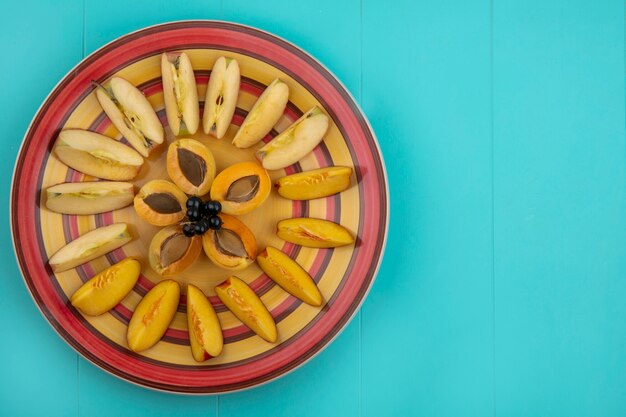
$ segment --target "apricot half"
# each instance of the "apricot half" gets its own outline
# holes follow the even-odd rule
[[[212,200],[216,200],[220,202],[224,213],[235,215],[239,215],[247,213],[253,210],[259,206],[266,200],[270,193],[271,189],[271,180],[266,170],[260,165],[254,162],[243,162],[232,165],[219,173],[213,182],[210,195]]]
[[[196,287],[190,284],[187,288],[187,317],[190,345],[194,359],[199,362],[202,362],[218,355],[222,352],[223,344],[223,338],[222,331],[218,317],[210,302],[202,291]]]
[[[241,321],[258,335],[269,342],[274,343],[277,338],[277,333],[275,321],[261,300],[251,288],[243,281],[235,276],[231,276],[225,281],[217,286],[215,289],[216,294],[228,309]]]
[[[187,198],[183,192],[171,182],[164,180],[152,180],[145,184],[139,191],[134,199],[134,207],[138,215],[143,219],[149,223],[156,226],[167,226],[175,223],[183,219],[185,215],[185,206]]]
[[[280,178],[276,184],[278,192],[281,196],[293,200],[308,200],[330,196],[345,190],[349,187],[352,170],[350,167],[337,166],[317,169],[290,175]]]
[[[223,223],[219,230],[209,230],[202,236],[203,247],[206,254],[213,263],[225,269],[238,270],[244,269],[251,264],[255,260],[257,247],[255,238],[253,234],[244,223],[234,217],[224,214],[219,215]]]
[[[193,264],[199,255],[202,249],[202,242],[200,236],[187,237],[183,233],[181,227],[177,225],[173,225],[162,229],[154,235],[149,247],[149,261],[151,266],[154,271],[163,276],[172,275],[183,271]]]
[[[277,226],[277,233],[280,238],[286,241],[306,247],[321,248],[332,248],[351,244],[355,241],[350,233],[342,226],[330,221],[312,218],[293,218],[280,221]]]
[[[148,349],[158,342],[163,336],[174,317],[179,303],[180,293],[180,286],[176,281],[170,280],[165,280],[153,287],[144,297],[137,306],[128,325],[127,340],[130,349],[135,352],[139,352]]]
[[[92,316],[98,316],[112,309],[124,299],[132,289],[137,281],[141,270],[141,266],[140,262],[133,258],[125,258],[125,259],[109,267],[98,274],[82,285],[72,296],[70,300],[71,304],[85,314]]]
[[[188,194],[193,195],[200,196],[208,193],[215,176],[215,160],[210,150],[204,145],[198,141],[193,139],[180,139],[169,145],[167,156],[167,170],[168,174],[174,183],[183,191]]]
[[[281,251],[273,247],[269,246],[257,256],[257,262],[262,270],[275,282],[286,291],[308,304],[315,306],[320,306],[322,302],[322,297],[319,290],[310,275],[295,261]]]

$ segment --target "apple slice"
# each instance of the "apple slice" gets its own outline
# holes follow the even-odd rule
[[[182,134],[195,134],[198,128],[199,122],[199,106],[196,82],[194,72],[190,61],[188,57],[183,51],[179,53],[163,53],[161,59],[161,66],[164,101],[168,123],[175,136]]]
[[[97,182],[63,183],[49,187],[46,191],[47,197],[46,204],[47,208],[55,212],[63,214],[80,215],[86,215],[102,213],[122,208],[132,204],[134,196],[134,189],[133,184],[125,182],[119,182],[101,181]]]
[[[244,281],[234,276],[232,276],[215,288],[215,292],[220,299],[233,314],[248,327],[265,340],[272,343],[276,342],[277,336],[277,332],[275,323],[273,318],[261,300],[249,286]]]
[[[49,264],[54,272],[60,272],[65,271],[92,260],[116,249],[131,241],[132,237],[126,223],[117,223],[111,225],[100,227],[84,234],[60,249],[49,259]]]
[[[143,93],[125,79],[118,77],[113,77],[107,86],[98,86],[96,93],[97,98],[103,109],[114,125],[133,147],[146,158],[153,149],[163,142],[164,138],[163,128],[155,112],[150,103]]]
[[[223,344],[223,338],[222,331],[218,317],[210,302],[201,290],[190,284],[187,287],[187,314],[190,344],[193,356],[196,361],[201,362],[217,356],[222,352]]]
[[[315,306],[320,306],[322,302],[322,297],[319,290],[310,275],[295,261],[281,251],[273,247],[269,246],[257,256],[257,261],[261,269],[275,282],[286,291],[308,304]]]
[[[141,266],[140,262],[133,258],[125,258],[125,259],[109,267],[95,276],[80,287],[72,296],[70,300],[72,305],[78,309],[84,314],[91,316],[97,316],[107,312],[120,303],[128,294],[132,290],[138,279],[141,270]]]
[[[283,114],[285,108],[287,104],[289,95],[289,86],[281,80],[277,78],[268,86],[255,103],[238,130],[232,142],[237,148],[247,148],[257,143],[267,135]]]
[[[220,57],[215,62],[211,72],[206,94],[204,106],[203,123],[203,129],[206,134],[210,134],[220,139],[224,136],[230,124],[235,111],[240,85],[240,70],[237,62],[235,59]]]
[[[284,131],[260,149],[256,155],[266,169],[271,170],[281,169],[293,164],[301,159],[313,150],[321,141],[329,126],[329,118],[316,106],[307,112]]]
[[[354,239],[350,233],[342,226],[333,222],[325,220],[312,218],[293,218],[280,221],[277,226],[277,233],[278,237],[286,241],[306,247],[319,248],[333,248],[348,245],[354,243]]]
[[[60,132],[54,147],[54,152],[58,159],[69,167],[85,174],[104,179],[113,180],[128,180],[134,178],[138,173],[144,161],[138,153],[129,147],[106,136],[96,133],[78,129],[68,129]]]
[[[130,349],[135,352],[143,351],[151,347],[155,344],[162,338],[175,315],[180,299],[180,286],[176,281],[170,280],[165,280],[154,286],[137,305],[129,323],[127,333],[127,341]]]

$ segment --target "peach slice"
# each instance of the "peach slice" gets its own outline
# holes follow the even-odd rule
[[[351,244],[355,241],[350,233],[342,226],[330,221],[312,218],[294,218],[282,220],[277,224],[277,236],[286,241],[306,247],[321,248],[332,248]]]
[[[277,78],[269,85],[257,100],[249,112],[236,134],[232,142],[237,148],[247,148],[257,143],[267,135],[283,114],[285,108],[288,101],[289,91],[288,84]]]
[[[178,222],[184,218],[186,212],[185,208],[187,197],[175,184],[165,180],[152,180],[145,184],[139,191],[134,199],[134,206],[135,210],[140,217],[149,223],[156,226],[167,226]]]
[[[68,129],[60,132],[54,147],[54,152],[59,160],[74,170],[99,178],[111,180],[128,180],[134,178],[138,173],[144,161],[140,154],[129,147],[106,136],[96,133],[78,129]]]
[[[215,62],[211,72],[206,94],[204,105],[203,124],[203,129],[206,134],[210,134],[220,139],[224,136],[230,124],[235,111],[240,85],[240,71],[239,66],[236,60],[231,58],[219,57]]]
[[[240,270],[246,268],[255,260],[257,247],[254,235],[246,225],[236,218],[225,214],[220,214],[219,216],[223,222],[221,229],[207,231],[202,237],[204,251],[210,260],[216,265],[226,269],[235,270]]]
[[[309,153],[320,143],[328,128],[329,124],[329,118],[316,106],[307,112],[284,131],[273,139],[259,150],[256,154],[257,158],[261,161],[263,167],[269,170],[275,170],[284,168],[297,162]]]
[[[113,77],[106,86],[98,86],[96,90],[96,96],[104,111],[117,129],[140,154],[146,157],[164,140],[164,133],[163,128],[155,112],[150,103],[143,93],[126,80],[120,77]]]
[[[243,162],[232,165],[220,172],[215,179],[211,188],[211,199],[219,201],[222,206],[222,212],[233,215],[239,215],[247,213],[253,210],[259,206],[266,200],[270,193],[271,189],[271,180],[266,170],[261,166],[254,162]]]
[[[187,237],[183,234],[180,226],[176,225],[162,229],[154,235],[149,247],[149,261],[151,266],[154,271],[163,276],[169,276],[183,271],[193,264],[198,257],[202,249],[202,242],[200,236]]]
[[[137,306],[128,325],[127,336],[128,347],[135,352],[141,352],[153,346],[162,338],[175,315],[179,303],[180,295],[180,286],[175,280],[165,280],[154,286],[144,297]]]
[[[275,282],[285,290],[302,301],[313,306],[320,306],[322,302],[322,297],[320,292],[310,275],[295,261],[281,251],[273,247],[269,246],[257,256],[257,262],[262,270]]]
[[[218,285],[215,289],[216,294],[228,309],[241,321],[263,339],[271,343],[277,342],[277,331],[275,321],[261,300],[251,288],[243,281],[235,276],[231,276],[225,281]]]
[[[122,208],[132,204],[134,196],[134,188],[131,183],[123,182],[100,181],[96,182],[62,183],[47,188],[46,192],[47,198],[46,203],[46,207],[52,211],[63,214],[84,215],[96,214],[110,211]]]
[[[351,167],[336,166],[332,167],[322,168],[290,175],[280,178],[276,184],[279,195],[292,200],[308,200],[330,196],[345,190],[350,186],[350,178],[352,171]]]
[[[178,53],[162,53],[161,66],[164,101],[168,124],[176,137],[181,133],[195,134],[198,128],[199,122],[199,106],[196,82],[191,62],[188,57],[184,52]]]
[[[65,271],[92,260],[116,249],[131,241],[132,237],[126,223],[117,223],[111,225],[100,227],[82,235],[57,251],[49,260],[49,264],[54,272],[60,272]]]
[[[223,336],[221,326],[217,314],[209,301],[202,291],[190,283],[187,287],[187,316],[190,345],[194,359],[199,362],[202,362],[217,356],[222,352],[223,344]]]
[[[198,196],[204,195],[208,193],[215,177],[215,173],[216,169],[213,155],[207,147],[197,140],[184,138],[176,141],[169,145],[167,156],[167,170],[168,174],[174,183],[187,194]]]
[[[92,278],[81,286],[72,296],[70,300],[71,304],[82,312],[83,314],[91,316],[97,316],[107,312],[117,305],[130,293],[137,281],[141,270],[141,265],[139,261],[133,258],[125,258],[125,259],[109,267]]]

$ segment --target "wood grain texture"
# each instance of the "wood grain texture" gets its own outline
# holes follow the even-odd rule
[[[82,2],[68,2],[64,8],[35,1],[24,2],[0,5],[0,41],[5,48],[6,64],[0,68],[0,74],[5,81],[0,100],[0,121],[4,158],[0,168],[2,191],[0,198],[3,207],[9,207],[9,193],[14,162],[23,136],[36,110],[59,80],[82,58]],[[54,331],[40,313],[28,292],[18,269],[12,247],[8,211],[5,211],[0,227],[2,231],[0,258],[3,268],[3,276],[0,280],[0,322],[6,331],[0,344],[1,369],[0,378],[0,415],[41,415],[76,416],[78,403],[77,355]],[[33,393],[37,393],[37,401],[33,402]],[[15,63],[30,63],[25,65]]]
[[[385,260],[376,282],[359,315],[326,351],[285,378],[249,391],[214,397],[191,398],[149,391],[120,381],[76,356],[43,319],[26,291],[12,253],[8,220],[2,222],[5,276],[0,282],[2,323],[17,335],[1,345],[0,415],[107,416],[111,415],[260,416],[307,415],[348,416],[571,416],[621,416],[626,406],[626,328],[624,324],[626,287],[626,159],[624,61],[624,4],[615,0],[591,4],[580,1],[458,0],[383,3],[375,0],[295,2],[211,1],[65,1],[61,7],[31,0],[0,6],[0,39],[11,53],[13,62],[34,61],[37,65],[3,66],[0,73],[7,82],[1,98],[0,126],[10,162],[16,157],[21,138],[37,108],[54,85],[81,57],[117,37],[147,25],[186,18],[226,19],[266,29],[301,46],[333,71],[362,105],[376,132],[387,164],[391,195],[391,227]],[[5,191],[0,198],[8,207],[12,163],[0,166]]]

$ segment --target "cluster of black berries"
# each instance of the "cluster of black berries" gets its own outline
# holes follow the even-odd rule
[[[184,223],[182,230],[184,234],[189,237],[196,235],[202,235],[210,229],[215,230],[219,230],[221,227],[223,222],[218,215],[222,209],[221,204],[217,201],[210,201],[204,202],[198,197],[189,197],[186,203],[188,223]]]

